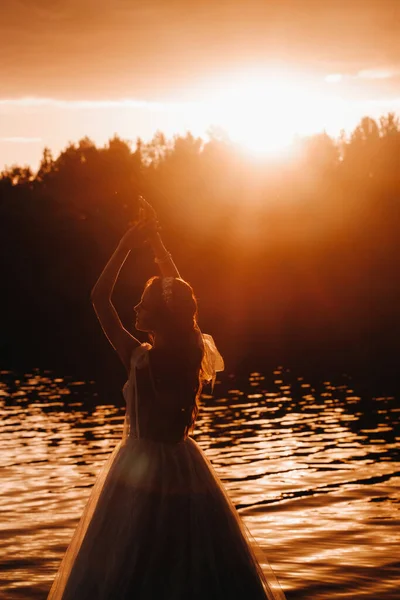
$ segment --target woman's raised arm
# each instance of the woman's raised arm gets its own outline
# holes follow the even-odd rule
[[[109,260],[92,290],[91,295],[93,306],[102,328],[108,340],[117,352],[127,371],[129,374],[130,362],[130,358],[133,350],[140,342],[125,329],[112,302],[111,298],[114,287],[120,271],[125,261],[131,250],[143,243],[145,227],[143,223],[139,223],[126,232]]]
[[[147,240],[151,246],[154,253],[156,263],[158,264],[162,277],[169,277],[180,278],[179,272],[174,262],[170,253],[165,247],[160,234],[157,228],[157,216],[155,210],[147,201],[142,198],[141,202],[145,217],[148,222],[153,222],[154,225],[150,230]]]

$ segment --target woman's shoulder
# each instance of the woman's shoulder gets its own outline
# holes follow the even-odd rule
[[[131,366],[138,368],[142,368],[148,364],[148,353],[152,348],[151,344],[147,343],[143,343],[134,348],[131,357]]]

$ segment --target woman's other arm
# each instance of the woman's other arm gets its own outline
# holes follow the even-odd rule
[[[155,258],[155,262],[157,263],[161,273],[162,277],[169,277],[180,278],[179,272],[173,260],[171,255],[165,247],[161,237],[158,232],[149,237],[148,240],[151,246],[154,253]]]

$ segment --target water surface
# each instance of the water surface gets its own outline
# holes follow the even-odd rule
[[[313,384],[279,367],[273,374],[251,373],[246,381],[227,376],[216,385],[214,398],[204,394],[194,437],[212,461],[237,507],[274,568],[288,599],[327,600],[400,600],[400,511],[399,406],[394,397],[359,397],[346,376],[341,381]],[[0,372],[0,470],[0,598],[6,600],[34,598],[45,598],[59,563],[99,470],[121,435],[124,412],[122,396],[117,390],[113,404],[104,404],[96,383],[56,377],[52,372],[34,371],[23,375],[5,371]]]

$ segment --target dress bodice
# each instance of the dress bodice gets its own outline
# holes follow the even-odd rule
[[[149,439],[156,441],[170,443],[176,443],[183,440],[187,435],[187,426],[195,401],[198,388],[198,378],[192,378],[188,385],[187,377],[172,370],[170,365],[162,365],[158,359],[150,360],[150,353],[152,347],[148,344],[143,344],[132,352],[130,367],[130,376],[123,389],[123,393],[126,403],[126,414],[124,436]]]

